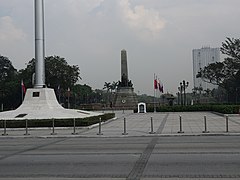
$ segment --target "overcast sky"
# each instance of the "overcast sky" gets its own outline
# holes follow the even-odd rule
[[[122,49],[127,49],[129,77],[133,82],[136,93],[153,95],[153,76],[155,72],[164,85],[165,92],[176,93],[180,81],[184,80],[189,81],[190,85],[187,91],[191,91],[193,85],[192,68],[192,49],[200,48],[204,46],[220,47],[222,42],[228,37],[239,38],[240,32],[239,17],[240,19],[240,0],[45,0],[45,39],[46,56],[54,55],[58,55],[65,58],[70,65],[77,65],[80,67],[82,80],[78,82],[82,84],[86,83],[96,89],[102,89],[105,82],[120,81],[120,53]],[[9,58],[18,70],[26,67],[26,63],[34,57],[34,23],[33,0],[0,0],[0,54]]]

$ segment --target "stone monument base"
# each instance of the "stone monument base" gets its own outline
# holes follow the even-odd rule
[[[138,102],[136,93],[134,93],[134,88],[130,87],[119,87],[117,90],[114,101],[114,108],[117,109],[133,109],[137,108],[137,106]]]
[[[92,112],[80,110],[68,109],[63,108],[58,102],[56,98],[54,90],[49,88],[28,88],[24,100],[21,106],[15,110],[9,111],[5,111],[0,113],[0,119],[11,120],[15,120],[36,119],[63,119],[82,118],[101,115],[103,113]]]

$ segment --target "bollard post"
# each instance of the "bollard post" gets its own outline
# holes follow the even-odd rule
[[[228,122],[229,118],[228,120],[228,115],[226,115],[226,132],[229,132],[228,126]]]
[[[25,123],[25,129],[26,131],[24,135],[30,135],[28,132],[28,120],[26,118]]]
[[[123,131],[122,135],[127,135],[128,133],[126,131],[126,118],[124,116],[124,133]]]
[[[73,133],[71,134],[75,135],[79,133],[76,133],[76,121],[74,117],[73,120]]]
[[[55,133],[55,122],[53,117],[52,122],[52,131],[51,135],[56,135],[58,133]]]
[[[205,133],[209,133],[209,131],[207,131],[207,125],[206,114],[204,117],[204,131],[201,132]]]
[[[150,130],[149,134],[155,134],[155,132],[153,130],[153,117],[151,117],[150,123],[151,127],[151,132]]]
[[[102,131],[101,130],[101,116],[99,119],[99,133],[98,131],[97,135],[103,135]]]
[[[6,129],[7,124],[6,126],[6,120],[3,120],[4,129],[4,133],[1,135],[5,136],[8,135]]]
[[[180,131],[177,132],[179,133],[184,133],[184,131],[182,131],[182,118],[180,114],[179,118],[180,124]]]

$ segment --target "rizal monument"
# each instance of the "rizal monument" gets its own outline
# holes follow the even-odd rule
[[[121,81],[118,82],[118,86],[116,94],[114,100],[114,108],[117,109],[133,109],[137,107],[137,102],[138,104],[136,92],[135,94],[134,92],[134,89],[131,80],[129,80],[128,75],[127,55],[127,54],[126,50],[122,50],[121,53]]]

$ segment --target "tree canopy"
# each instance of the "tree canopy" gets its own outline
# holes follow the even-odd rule
[[[33,87],[33,77],[35,70],[35,59],[30,60],[27,65],[25,69],[22,69],[18,71],[14,68],[10,60],[6,57],[0,55],[0,102],[4,105],[4,109],[10,109],[18,107],[21,103],[22,99],[21,86],[21,79],[27,88]],[[88,89],[88,91],[82,90],[85,88],[81,88],[81,97],[77,95],[79,90],[78,86],[74,87],[80,78],[80,70],[78,66],[74,65],[73,66],[69,65],[65,59],[58,56],[50,56],[45,58],[45,63],[46,67],[45,69],[46,81],[46,85],[51,88],[55,89],[56,95],[61,98],[61,103],[66,103],[66,99],[67,95],[66,92],[69,87],[72,91],[71,96],[75,95],[75,98],[82,98],[85,94],[85,93],[89,94],[93,93],[90,87],[84,89]],[[80,103],[80,100],[77,101]]]
[[[6,57],[0,55],[0,83],[6,82],[12,79],[16,75],[17,71],[13,66],[10,60]]]
[[[240,88],[240,39],[230,38],[226,38],[225,42],[222,43],[222,47],[220,48],[221,52],[227,56],[224,60],[223,62],[218,62],[210,64],[202,69],[200,71],[197,76],[198,78],[202,78],[205,82],[208,82],[213,84],[218,85],[226,90],[231,96],[231,94],[235,94],[237,93],[237,89]]]
[[[60,86],[62,90],[63,89],[66,89],[73,86],[80,78],[81,80],[80,74],[80,70],[78,66],[74,65],[69,65],[65,59],[58,56],[50,56],[45,58],[45,62],[46,68],[45,67],[46,84],[48,87],[55,88],[55,89]],[[24,80],[29,88],[30,87],[31,87],[32,82],[32,78],[35,70],[35,59],[33,59],[28,63],[26,68],[22,70],[20,70],[20,75]]]
[[[18,80],[18,75],[17,71],[14,67],[11,62],[7,57],[1,56],[0,57],[0,101],[3,105],[4,103],[4,108],[7,107],[13,107],[18,106],[21,100],[20,86],[20,82]]]

